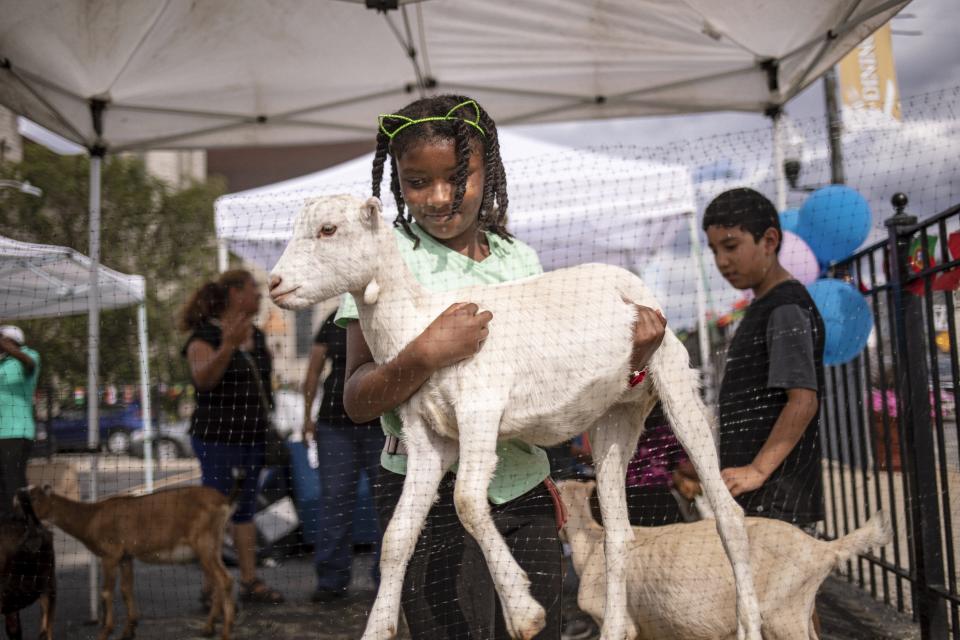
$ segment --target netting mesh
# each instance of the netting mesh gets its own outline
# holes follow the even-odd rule
[[[383,211],[370,218],[329,196],[352,193],[361,204],[370,192],[369,162],[359,163],[253,192],[225,196],[216,180],[175,191],[147,174],[140,159],[116,156],[105,161],[103,264],[146,279],[138,295],[102,274],[99,389],[87,389],[87,304],[86,219],[86,162],[27,146],[23,162],[0,164],[2,175],[39,185],[44,197],[2,192],[0,234],[18,242],[0,243],[0,324],[8,325],[0,367],[0,465],[3,511],[10,512],[21,472],[32,486],[32,509],[52,526],[58,587],[56,625],[64,637],[94,637],[83,623],[101,593],[89,583],[90,549],[103,559],[98,580],[120,578],[114,599],[117,631],[132,618],[120,605],[130,592],[138,604],[141,638],[201,632],[211,600],[217,610],[229,575],[239,583],[233,636],[360,637],[379,586],[402,596],[401,633],[426,638],[507,637],[501,602],[517,622],[545,611],[546,637],[577,637],[571,622],[583,613],[603,617],[607,571],[627,572],[627,614],[649,637],[694,636],[691,621],[710,620],[705,638],[731,633],[736,625],[734,575],[714,522],[701,519],[685,493],[694,466],[717,465],[713,429],[719,429],[720,466],[756,472],[764,445],[796,388],[815,393],[811,429],[753,486],[749,475],[724,481],[744,488],[753,573],[766,625],[795,629],[786,603],[809,599],[834,566],[868,584],[873,596],[904,612],[913,613],[911,573],[917,562],[908,502],[925,504],[938,521],[939,565],[948,593],[956,595],[955,487],[960,470],[955,409],[958,366],[953,270],[960,259],[960,193],[957,87],[903,101],[903,122],[847,113],[842,143],[845,180],[869,206],[866,230],[849,249],[838,250],[861,222],[842,201],[826,213],[831,231],[810,241],[808,197],[831,180],[827,132],[821,120],[788,120],[782,135],[784,158],[799,162],[799,174],[784,182],[786,207],[801,210],[777,219],[808,248],[780,255],[787,269],[812,273],[810,281],[777,288],[748,305],[754,281],[737,280],[734,240],[760,248],[763,238],[720,224],[705,234],[701,222],[710,202],[729,189],[749,187],[778,203],[770,129],[646,146],[546,149],[505,132],[501,140],[509,187],[508,240],[489,236],[479,255],[463,256],[449,230],[459,222],[423,204],[418,245],[391,224],[397,213],[385,177]],[[633,312],[620,298],[661,307],[676,341],[636,387]],[[932,222],[902,232],[903,287],[891,274],[887,226],[896,192],[908,195],[907,212]],[[3,582],[4,593],[43,591],[50,560],[40,543]],[[643,527],[621,557],[604,563],[602,523]],[[387,565],[408,540],[413,557],[405,574],[378,570],[383,525],[393,520]],[[592,482],[626,483],[626,521],[600,502]],[[0,528],[0,551],[7,553],[39,530],[15,516]],[[269,299],[269,274],[294,236],[274,292],[301,286],[278,306]],[[570,516],[558,535],[554,493],[540,481],[547,474],[558,482]],[[217,280],[217,241],[229,250],[235,280]],[[445,323],[432,321],[456,302],[475,302],[493,321],[462,309]],[[814,279],[829,278],[847,287],[833,297],[807,289]],[[534,603],[524,598],[510,554],[530,577]],[[481,517],[465,530],[459,516],[490,507],[495,531]],[[140,350],[147,354],[150,411],[145,413]],[[90,402],[98,404],[100,428],[90,451]],[[424,383],[439,353],[452,365]],[[928,415],[925,441],[914,436],[915,420]],[[558,270],[600,262],[624,269]],[[543,268],[547,277],[504,287],[486,287],[534,276]],[[500,428],[497,459],[482,453]],[[350,290],[361,298],[359,308],[339,297]],[[455,436],[480,444],[456,451]],[[891,522],[867,521],[882,508]],[[413,394],[414,402],[376,418]],[[196,314],[181,323],[188,300]],[[37,244],[69,248],[51,254]],[[494,580],[509,594],[498,600]]]

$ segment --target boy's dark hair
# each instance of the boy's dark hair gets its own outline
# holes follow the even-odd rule
[[[706,208],[701,226],[705,232],[712,225],[727,227],[740,227],[751,234],[758,243],[768,228],[774,228],[781,238],[776,249],[778,254],[782,245],[783,234],[778,213],[775,207],[765,196],[750,188],[737,188],[723,192],[712,200]]]
[[[409,226],[412,217],[406,212],[399,179],[396,159],[416,143],[434,140],[453,140],[456,157],[455,193],[451,211],[457,213],[462,203],[465,191],[472,143],[477,142],[484,151],[484,185],[479,220],[480,228],[491,232],[507,240],[513,238],[506,229],[506,219],[508,204],[505,173],[500,154],[496,124],[484,109],[478,105],[478,124],[484,132],[458,118],[430,120],[405,127],[391,139],[382,130],[378,132],[372,174],[372,194],[379,198],[386,157],[390,155],[391,175],[391,189],[399,212],[393,224],[400,227],[415,241],[415,248],[420,242]],[[414,120],[443,116],[456,106],[471,100],[467,96],[451,95],[438,95],[418,100],[404,107],[395,114]]]

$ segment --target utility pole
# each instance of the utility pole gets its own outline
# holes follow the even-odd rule
[[[831,184],[845,184],[845,179],[843,163],[842,138],[842,122],[837,91],[838,78],[835,68],[831,67],[824,75],[824,87],[828,128],[828,137],[830,150]]]

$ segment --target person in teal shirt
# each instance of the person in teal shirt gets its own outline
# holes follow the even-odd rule
[[[507,208],[506,179],[494,120],[474,101],[464,96],[441,95],[417,100],[394,114],[381,116],[372,177],[373,195],[379,197],[385,167],[389,158],[391,191],[400,211],[394,223],[396,240],[407,266],[422,285],[433,291],[448,291],[472,285],[497,283],[537,275],[543,270],[535,252],[506,230]],[[360,325],[354,300],[346,296],[335,321],[348,332],[344,409],[357,424],[380,417],[386,438],[375,496],[381,527],[385,530],[401,493],[407,459],[399,437],[403,426],[394,410],[414,394],[436,371],[473,356],[481,349],[492,315],[467,301],[450,306],[390,362],[375,363]],[[404,579],[401,605],[413,640],[465,638],[502,639],[509,638],[494,587],[478,544],[468,535],[458,520],[453,501],[453,469],[442,481],[437,498],[419,538]],[[531,594],[546,610],[545,626],[536,639],[560,639],[562,559],[546,452],[518,440],[499,443],[497,469],[488,491],[493,521],[518,563],[531,578]],[[664,336],[665,320],[650,308],[639,307],[631,363],[641,370]]]
[[[39,375],[40,359],[36,351],[25,346],[24,333],[20,328],[12,325],[0,326],[0,516],[12,511],[14,497],[17,489],[26,485],[26,466],[35,433],[33,397]]]

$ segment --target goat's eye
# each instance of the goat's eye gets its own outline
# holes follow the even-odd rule
[[[333,235],[336,233],[337,229],[336,225],[326,224],[321,226],[317,237],[328,237]]]

